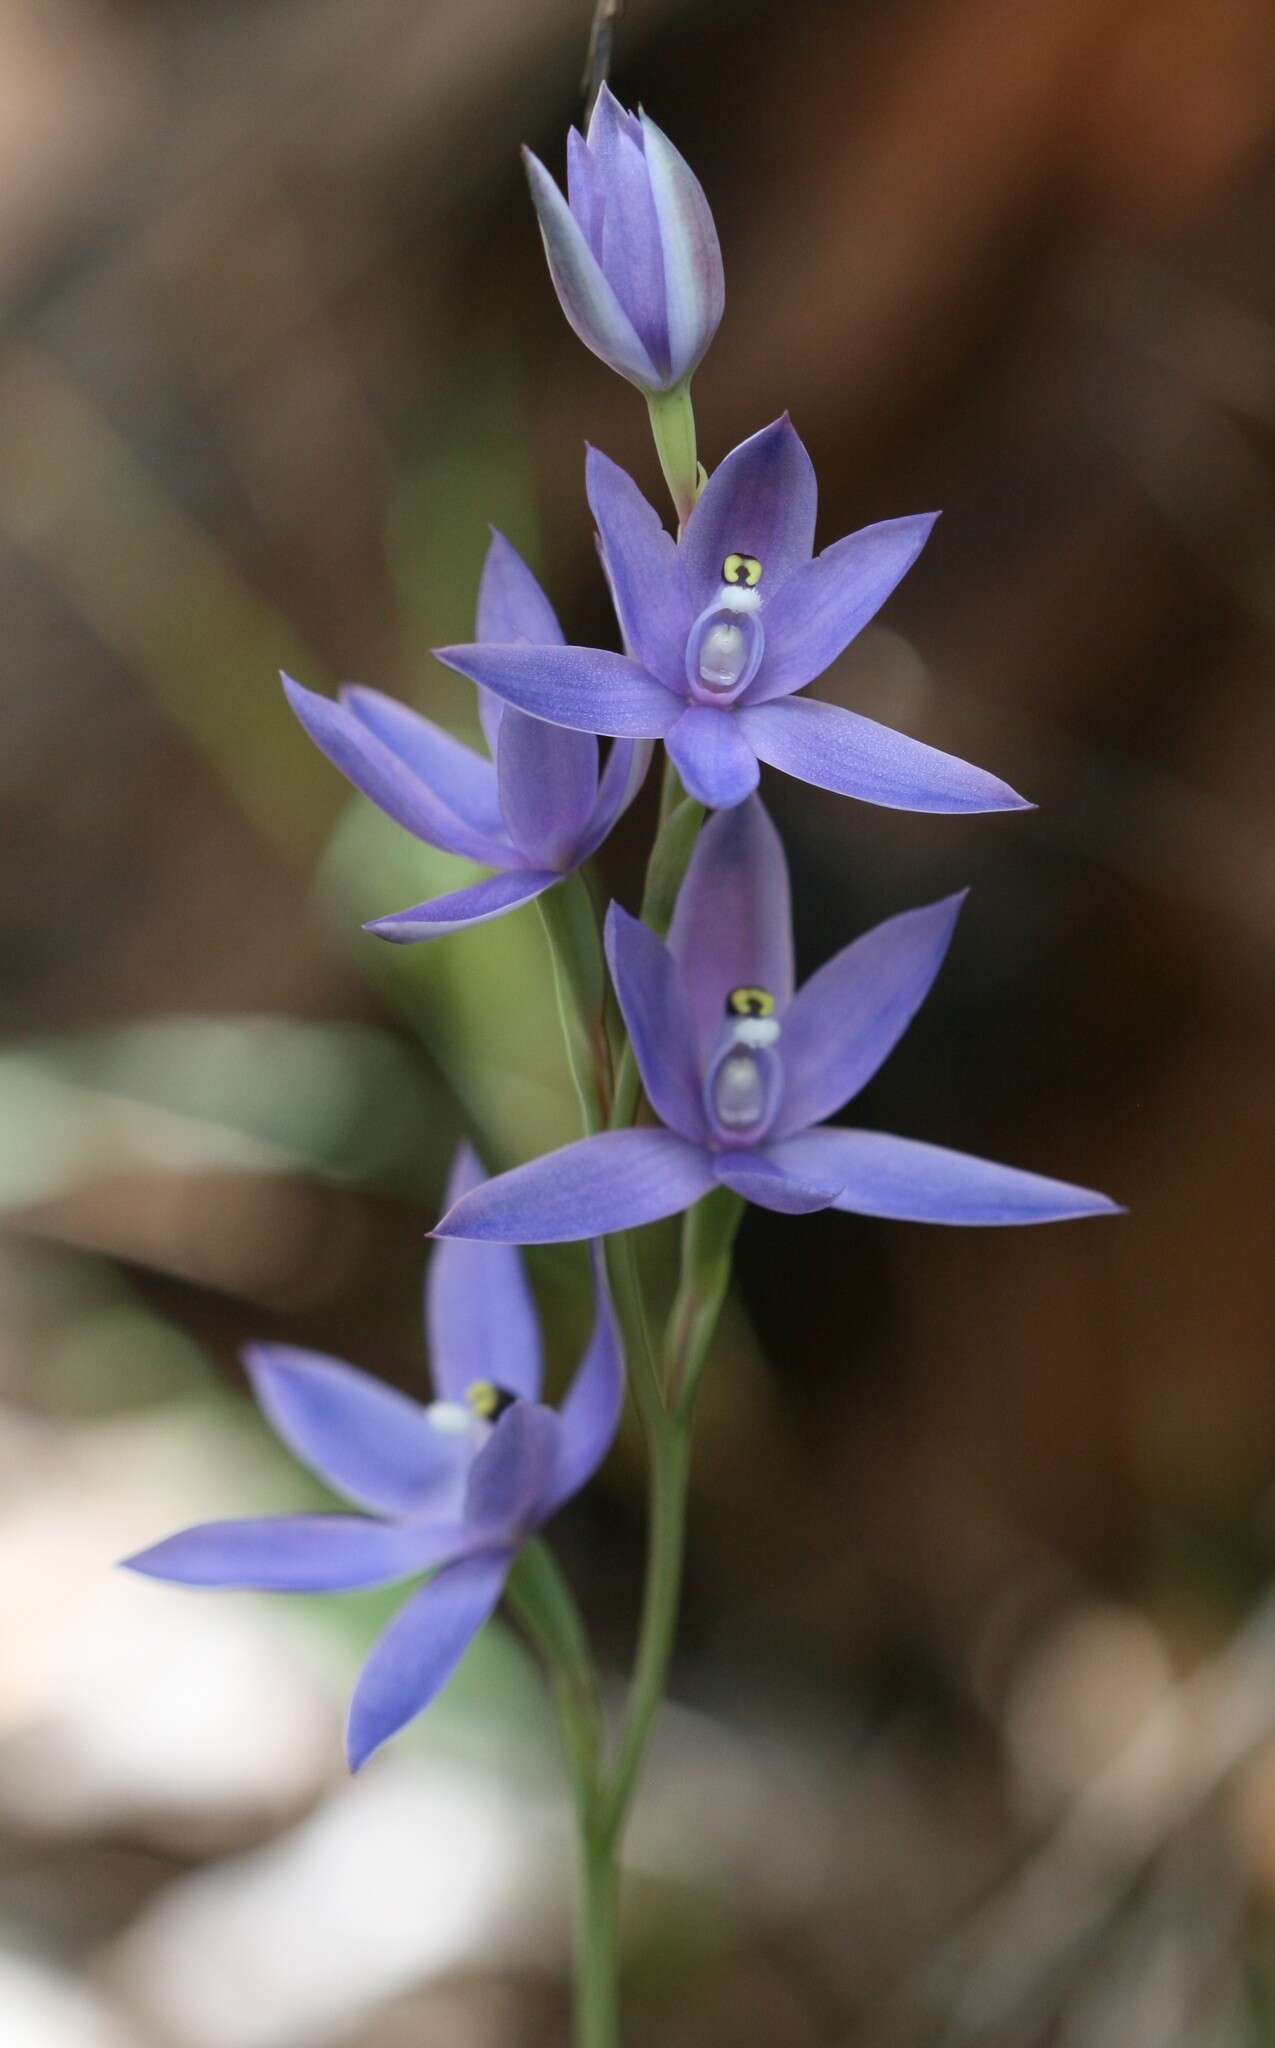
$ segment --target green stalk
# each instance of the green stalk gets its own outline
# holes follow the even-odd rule
[[[581,872],[571,873],[536,900],[551,953],[558,1006],[568,1062],[587,1134],[606,1128],[611,1112],[611,1059],[606,1027],[606,975],[594,906]]]
[[[614,1861],[600,1845],[598,1813],[602,1723],[596,1672],[582,1619],[567,1582],[543,1539],[534,1539],[523,1548],[510,1575],[506,1595],[519,1622],[539,1650],[551,1676],[562,1744],[575,1802],[580,1853],[580,1906],[576,1916],[576,2048],[618,2048],[617,1954],[616,1923],[617,1883]]]
[[[637,1658],[619,1754],[602,1806],[603,1839],[613,1857],[618,1852],[641,1771],[652,1725],[665,1691],[680,1602],[691,1447],[690,1413],[674,1418],[660,1411],[660,1419],[648,1428],[650,1467],[650,1525]]]
[[[506,1597],[521,1626],[540,1652],[552,1679],[566,1763],[583,1823],[594,1795],[601,1747],[602,1722],[596,1672],[582,1618],[568,1584],[544,1540],[537,1537],[523,1546],[507,1581]]]
[[[633,1232],[613,1233],[605,1243],[608,1276],[649,1452],[650,1528],[635,1668],[614,1764],[608,1769],[593,1661],[574,1602],[544,1545],[528,1545],[510,1583],[514,1606],[552,1674],[579,1825],[581,1898],[577,1921],[575,2048],[620,2048],[617,1994],[619,1851],[670,1668],[681,1593],[695,1392],[729,1283],[732,1248],[742,1204],[723,1189],[697,1203],[684,1223],[681,1273],[660,1359],[653,1344]],[[564,1038],[587,1132],[631,1126],[638,1110],[641,1086],[630,1046],[625,1045],[615,1081],[606,1028],[605,972],[597,920],[583,880],[576,874],[539,899],[553,960]],[[662,938],[667,931],[704,814],[702,806],[685,796],[672,761],[666,759],[657,836],[648,864],[642,918]]]
[[[636,1404],[645,1424],[652,1405],[657,1413],[662,1401],[657,1357],[649,1326],[636,1252],[635,1232],[622,1231],[611,1234],[604,1242],[604,1252],[613,1301],[620,1326]]]
[[[695,422],[688,381],[667,392],[647,394],[649,417],[660,465],[681,526],[685,525],[695,504],[700,488],[700,475],[697,457]]]
[[[577,1921],[576,2003],[573,2028],[574,2048],[619,2048],[618,1951],[618,1867],[610,1844],[587,1831],[582,1833],[580,1847],[581,1908]]]
[[[666,1333],[664,1393],[646,1412],[651,1469],[651,1519],[637,1662],[620,1750],[603,1808],[606,1833],[618,1848],[640,1775],[651,1729],[666,1687],[680,1602],[695,1392],[730,1283],[734,1241],[744,1204],[732,1191],[720,1188],[690,1209],[684,1221],[681,1275]]]
[[[689,1413],[708,1352],[730,1284],[734,1243],[744,1208],[742,1198],[723,1186],[703,1198],[686,1213],[683,1225],[681,1277],[668,1322],[664,1353],[664,1396],[669,1412],[676,1416]]]

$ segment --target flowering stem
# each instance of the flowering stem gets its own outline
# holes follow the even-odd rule
[[[581,1873],[582,1909],[578,1917],[576,2001],[573,2034],[575,2048],[619,2048],[618,1971],[618,1867],[610,1844],[586,1827],[581,1836]]]
[[[633,1232],[614,1233],[604,1242],[608,1277],[648,1446],[650,1505],[648,1549],[635,1669],[614,1764],[608,1768],[593,1665],[573,1601],[544,1546],[531,1546],[511,1585],[515,1610],[550,1665],[579,1822],[582,1890],[578,1923],[575,2048],[618,2048],[617,1930],[619,1850],[668,1675],[680,1603],[695,1391],[727,1288],[734,1236],[742,1205],[723,1189],[694,1206],[684,1225],[681,1276],[665,1336],[662,1365],[651,1335]],[[613,1069],[605,1028],[605,971],[596,916],[582,876],[573,875],[538,900],[552,954],[565,1042],[587,1132],[632,1125],[640,1102],[640,1081],[630,1045]],[[649,860],[642,904],[643,921],[662,938],[667,932],[704,815],[704,806],[685,796],[673,762],[666,758],[657,835]]]
[[[661,468],[670,492],[680,525],[684,527],[696,502],[700,486],[694,416],[688,380],[670,391],[647,394],[649,417]]]
[[[647,1418],[650,1467],[650,1527],[637,1660],[620,1750],[603,1803],[603,1837],[613,1855],[618,1851],[644,1759],[652,1723],[664,1694],[680,1602],[691,1445],[690,1408],[673,1417],[661,1408],[658,1420]]]
[[[689,1211],[684,1222],[681,1276],[666,1333],[664,1391],[658,1400],[644,1404],[650,1460],[650,1526],[638,1656],[619,1756],[604,1799],[605,1826],[618,1848],[644,1760],[651,1727],[665,1690],[680,1602],[694,1402],[700,1376],[730,1282],[734,1240],[743,1211],[741,1198],[723,1188],[704,1198]]]
[[[743,1213],[743,1200],[723,1186],[702,1199],[687,1212],[683,1226],[681,1278],[666,1330],[664,1353],[664,1397],[668,1408],[675,1416],[690,1408],[730,1283],[734,1242]]]
[[[582,874],[575,871],[536,900],[551,953],[558,1006],[566,1051],[586,1133],[593,1133],[607,1126],[611,1108],[611,1058],[605,1023],[606,977],[594,906]]]
[[[582,1820],[588,1812],[595,1788],[602,1728],[596,1673],[584,1625],[575,1599],[551,1551],[541,1538],[534,1538],[524,1545],[510,1574],[505,1594],[516,1618],[542,1655],[552,1677],[565,1758]]]
[[[547,1545],[537,1537],[524,1546],[510,1576],[506,1595],[516,1617],[541,1654],[551,1676],[562,1744],[575,1802],[580,1850],[580,1907],[576,1919],[577,1981],[575,2036],[577,2048],[617,2048],[616,1941],[617,1875],[614,1862],[599,1833],[600,1792],[599,1775],[602,1723],[596,1673],[582,1619],[570,1589]]]
[[[663,760],[658,814],[657,837],[661,833],[673,812],[686,794],[676,765],[671,754],[666,749]],[[644,893],[649,893],[651,884],[651,868],[654,862],[654,848],[648,863],[648,869]]]
[[[657,1411],[661,1401],[656,1355],[652,1341],[636,1254],[635,1232],[615,1232],[605,1240],[604,1247],[609,1282],[624,1341],[625,1355],[633,1372],[634,1395],[645,1424],[652,1404]]]

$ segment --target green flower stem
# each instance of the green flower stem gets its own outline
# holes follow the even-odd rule
[[[734,1244],[744,1206],[741,1197],[723,1186],[703,1198],[686,1213],[683,1225],[681,1277],[667,1325],[664,1350],[664,1399],[669,1412],[676,1416],[691,1410],[697,1386],[730,1284]]]
[[[618,1945],[619,1851],[668,1677],[680,1605],[695,1393],[729,1283],[733,1242],[743,1204],[724,1189],[699,1202],[684,1220],[681,1274],[659,1357],[653,1342],[633,1232],[616,1232],[604,1242],[608,1276],[649,1452],[650,1527],[635,1669],[613,1765],[608,1765],[594,1666],[575,1603],[548,1551],[539,1542],[526,1547],[510,1581],[513,1607],[550,1668],[579,1823],[581,1896],[578,1918],[574,2048],[619,2048]],[[551,951],[566,1048],[587,1132],[629,1127],[639,1111],[640,1081],[630,1045],[614,1065],[606,1027],[606,976],[597,918],[583,878],[575,874],[538,900]],[[661,938],[666,934],[704,815],[704,807],[685,796],[672,761],[666,758],[657,837],[648,863],[642,918]]]
[[[700,488],[700,472],[697,458],[695,422],[688,381],[668,392],[647,394],[649,416],[659,461],[681,526],[685,525],[695,504]]]
[[[685,793],[678,770],[672,756],[666,749],[663,758],[657,828],[657,838]],[[651,863],[649,859],[646,887],[649,891],[651,876]]]
[[[611,1845],[588,1828],[582,1832],[580,1858],[581,1906],[577,1922],[576,1998],[573,2029],[574,2048],[619,2048],[618,1949],[618,1910],[619,1870]]]
[[[543,1539],[534,1539],[523,1548],[510,1575],[506,1594],[516,1617],[541,1654],[551,1677],[563,1749],[576,1808],[579,1844],[580,1902],[576,1918],[576,2048],[618,2048],[617,1947],[617,1874],[614,1859],[600,1838],[600,1765],[603,1728],[596,1673],[584,1625],[570,1588]]]
[[[537,1537],[523,1547],[510,1574],[505,1595],[520,1624],[540,1652],[551,1673],[565,1757],[582,1822],[588,1816],[595,1791],[601,1747],[602,1721],[596,1672],[584,1624],[571,1590],[548,1546]]]
[[[706,808],[691,797],[683,797],[675,802],[660,830],[648,870],[641,911],[642,919],[661,939],[666,936],[672,921],[678,893],[689,866]]]
[[[680,1603],[691,1448],[690,1410],[671,1417],[661,1407],[648,1419],[650,1526],[637,1658],[618,1757],[602,1802],[602,1839],[613,1857],[617,1855],[642,1768],[652,1724],[665,1691]]]
[[[583,876],[578,871],[567,876],[536,900],[550,949],[558,1006],[568,1061],[587,1134],[605,1129],[610,1119],[612,1084],[611,1054],[606,1028],[606,975],[594,906]]]
[[[607,1834],[618,1848],[638,1782],[653,1722],[665,1690],[680,1602],[695,1393],[730,1283],[734,1242],[744,1205],[735,1193],[722,1188],[705,1197],[688,1212],[683,1227],[681,1275],[666,1333],[664,1393],[645,1410],[650,1463],[650,1529],[637,1664],[618,1758],[603,1807]]]
[[[635,1232],[615,1232],[604,1241],[604,1251],[611,1292],[621,1330],[634,1398],[644,1422],[648,1427],[652,1412],[658,1413],[662,1405],[657,1357],[650,1330],[636,1252]]]

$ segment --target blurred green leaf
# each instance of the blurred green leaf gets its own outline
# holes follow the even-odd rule
[[[323,680],[289,623],[244,577],[230,557],[162,489],[92,401],[48,360],[12,352],[0,386],[0,426],[7,455],[0,472],[0,532],[24,549],[130,668],[162,712],[198,746],[258,827],[293,850],[311,848],[335,808],[332,778],[317,752],[301,740],[277,680],[280,668],[300,669],[311,684]]]
[[[579,1119],[561,1042],[551,964],[544,934],[533,906],[476,928],[409,947],[392,946],[359,931],[362,921],[463,886],[480,871],[421,844],[360,798],[346,809],[315,880],[317,904],[334,944],[348,949],[410,1023],[448,1081],[492,1169],[537,1155],[580,1135]]]
[[[157,1019],[0,1054],[0,1208],[15,1209],[46,1201],[95,1176],[133,1166],[178,1171],[220,1170],[274,1174],[304,1170],[359,1184],[369,1182],[416,1192],[435,1112],[427,1082],[407,1048],[376,1027],[271,1017]]]

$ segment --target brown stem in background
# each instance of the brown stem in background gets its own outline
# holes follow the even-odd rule
[[[612,56],[614,25],[623,10],[623,0],[597,0],[591,24],[586,61],[581,83],[584,105],[583,125],[586,129],[602,87],[608,80]]]

